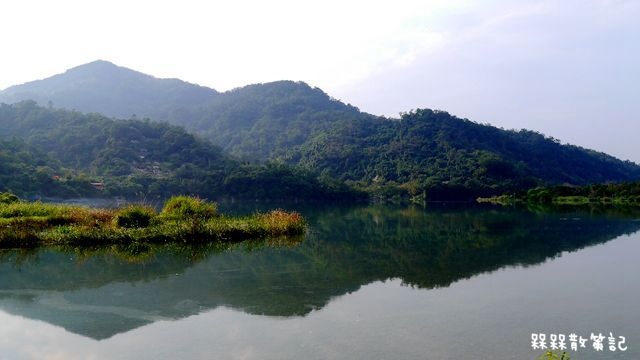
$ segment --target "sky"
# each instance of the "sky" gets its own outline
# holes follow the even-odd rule
[[[286,79],[303,81],[323,89],[330,95],[373,114],[391,116],[416,108],[440,109],[479,122],[511,129],[529,128],[570,143],[602,151],[640,163],[640,120],[640,1],[612,0],[530,0],[442,1],[438,0],[404,1],[296,1],[282,0],[260,1],[125,1],[23,0],[4,3],[0,17],[3,52],[0,58],[0,89],[52,75],[81,64],[100,59],[159,77],[178,78],[222,91],[249,84]]]

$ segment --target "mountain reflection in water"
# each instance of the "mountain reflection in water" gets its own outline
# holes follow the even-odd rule
[[[310,232],[302,239],[275,239],[271,241],[197,247],[169,246],[87,249],[41,249],[4,251],[0,253],[0,309],[9,313],[47,322],[81,335],[96,339],[104,339],[159,320],[179,319],[224,305],[251,314],[285,317],[303,316],[328,304],[332,298],[356,291],[364,284],[398,278],[406,285],[426,289],[445,287],[458,280],[505,267],[534,265],[567,251],[573,251],[638,231],[640,223],[629,217],[583,213],[535,212],[490,208],[442,208],[431,209],[366,206],[345,208],[301,209],[310,222]]]

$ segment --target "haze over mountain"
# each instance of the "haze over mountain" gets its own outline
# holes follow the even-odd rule
[[[183,107],[190,107],[202,105],[218,94],[215,90],[175,79],[160,79],[101,60],[75,67],[63,73],[48,78],[10,87],[0,92],[0,102],[12,103],[24,100],[35,100],[42,106],[52,105],[56,107],[77,110],[83,112],[94,112],[118,118],[128,118],[134,115],[162,120],[168,117],[167,112],[174,111]]]
[[[432,199],[445,198],[471,199],[477,196],[553,184],[581,184],[628,181],[640,179],[640,167],[634,163],[620,160],[605,154],[574,146],[561,144],[558,140],[533,131],[508,131],[458,118],[443,111],[420,109],[403,114],[400,119],[391,119],[370,115],[332,98],[321,90],[300,82],[282,81],[247,86],[222,93],[178,80],[162,80],[103,61],[98,61],[77,67],[50,78],[12,87],[0,92],[0,103],[29,99],[88,112],[97,112],[114,117],[128,117],[132,114],[181,126],[206,138],[230,153],[234,158],[256,162],[273,161],[315,173],[325,180],[340,181],[355,187],[391,196],[399,194],[421,195]],[[114,162],[126,164],[129,160],[119,156]],[[20,124],[20,115],[10,120]]]

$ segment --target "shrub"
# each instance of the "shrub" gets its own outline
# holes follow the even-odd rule
[[[201,219],[205,220],[211,218],[218,217],[217,204],[199,198],[186,196],[175,196],[168,199],[162,210],[162,215],[169,218],[178,219]]]
[[[19,201],[19,198],[15,195],[11,193],[3,192],[1,193],[0,194],[0,204],[8,204],[15,203]]]
[[[264,214],[262,214],[258,217],[261,222],[264,229],[270,234],[294,234],[303,233],[305,228],[305,224],[304,220],[300,214],[296,212],[288,212],[277,209]]]
[[[119,210],[114,217],[115,226],[126,228],[145,228],[149,226],[152,218],[156,215],[154,209],[148,206],[138,205],[131,205]]]

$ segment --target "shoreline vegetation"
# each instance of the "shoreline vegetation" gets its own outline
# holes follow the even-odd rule
[[[229,217],[218,213],[216,203],[190,196],[175,196],[167,200],[160,212],[147,205],[135,204],[116,209],[91,208],[80,206],[21,201],[17,196],[7,193],[0,193],[0,248],[22,248],[42,246],[86,246],[177,243],[187,244],[218,243],[230,243],[244,240],[300,236],[306,231],[306,222],[299,213],[279,210],[239,217]]]
[[[538,187],[529,190],[511,194],[506,194],[490,197],[480,197],[475,200],[479,203],[487,203],[506,206],[522,204],[533,205],[585,206],[609,206],[632,207],[640,207],[640,182],[633,183],[611,184],[598,184],[586,186],[570,186]]]

